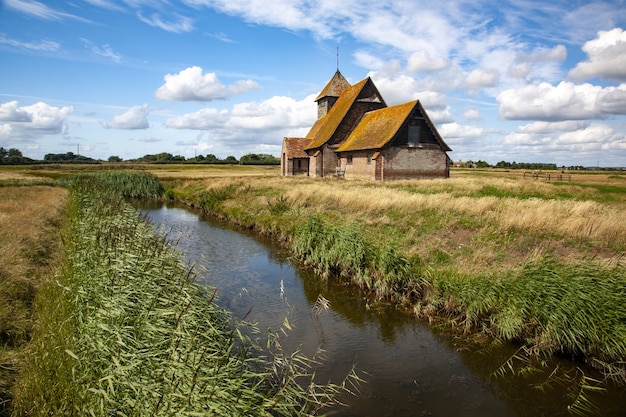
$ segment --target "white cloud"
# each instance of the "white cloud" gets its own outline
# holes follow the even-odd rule
[[[214,108],[205,108],[198,111],[167,119],[165,122],[166,127],[178,129],[186,129],[205,130],[222,128],[229,118],[229,114],[227,110],[218,110]]]
[[[0,121],[9,122],[32,122],[32,115],[23,108],[19,107],[19,103],[16,101],[9,102],[0,104]]]
[[[189,32],[194,30],[193,20],[190,18],[176,14],[174,14],[175,20],[169,21],[163,20],[159,14],[155,13],[148,17],[144,16],[140,13],[137,14],[139,20],[151,26],[159,28],[169,32],[178,33],[182,33]]]
[[[301,101],[297,101],[290,97],[276,96],[261,102],[247,102],[234,105],[231,111],[206,108],[195,112],[172,118],[166,120],[165,125],[171,128],[205,130],[219,129],[238,130],[238,129],[259,131],[289,129],[305,127],[309,128],[314,122],[316,117],[316,109],[314,101],[315,95],[311,95]]]
[[[517,130],[522,133],[529,133],[533,134],[537,133],[544,134],[548,134],[560,131],[564,131],[569,132],[584,129],[589,126],[589,122],[583,121],[569,121],[553,122],[538,121],[529,124],[520,126]]]
[[[481,68],[477,68],[469,73],[465,81],[466,86],[471,89],[475,89],[492,87],[496,86],[499,80],[500,76],[499,72],[494,69]]]
[[[382,68],[385,64],[383,60],[376,56],[366,51],[358,50],[353,55],[356,64],[364,68],[370,68],[368,69],[378,70]]]
[[[1,34],[0,35],[0,43],[9,45],[20,48],[23,48],[36,51],[42,51],[55,52],[60,49],[60,44],[53,41],[43,40],[32,42],[26,42],[20,41],[13,39],[8,38]]]
[[[588,60],[580,63],[569,73],[570,77],[576,79],[586,79],[596,77],[626,81],[626,32],[619,28],[615,28],[609,31],[602,31],[598,32],[597,37],[593,40],[586,42],[582,49],[588,56]]]
[[[107,128],[131,130],[138,129],[145,129],[149,128],[149,123],[147,118],[149,114],[149,109],[147,104],[133,106],[125,113],[115,116],[111,120],[105,121],[99,121],[103,128]]]
[[[445,123],[441,125],[438,130],[440,134],[443,138],[475,138],[480,137],[486,134],[488,132],[484,129],[479,127],[465,125],[461,125],[455,122],[450,123]]]
[[[38,138],[43,135],[65,134],[67,131],[67,119],[73,111],[73,107],[69,106],[59,108],[51,106],[43,102],[38,102],[32,105],[20,107],[18,101],[12,101],[6,103],[0,104],[0,122],[7,122],[2,125],[2,131],[5,138],[14,140]]]
[[[536,148],[537,153],[548,153],[556,151],[563,155],[582,157],[590,158],[607,157],[611,159],[612,155],[601,155],[611,150],[620,151],[626,150],[626,135],[622,132],[617,132],[611,127],[604,124],[592,123],[577,129],[565,126],[565,132],[561,129],[536,131],[522,127],[516,132],[508,134],[504,140],[504,145],[519,148],[526,148],[531,147]]]
[[[472,121],[479,121],[483,120],[483,119],[480,113],[477,109],[473,108],[469,108],[464,111],[463,116],[465,120]]]
[[[75,15],[59,11],[48,6],[40,2],[32,0],[5,0],[3,5],[8,8],[27,15],[45,20],[60,21],[67,19],[78,20],[78,21],[89,22],[88,20]]]
[[[542,62],[549,61],[560,62],[564,61],[567,57],[567,50],[565,46],[560,44],[556,45],[552,48],[539,47],[536,50],[529,54],[524,54],[522,53],[518,55],[518,59],[523,60],[527,60],[531,62]]]
[[[622,84],[618,87],[605,87],[595,86],[587,83],[579,85],[564,81],[555,86],[545,82],[538,85],[531,85],[516,89],[503,90],[497,97],[500,106],[499,110],[500,116],[506,119],[523,120],[540,120],[549,121],[602,119],[614,114],[626,114],[626,84]]]
[[[414,73],[419,71],[430,72],[443,70],[451,66],[451,62],[447,59],[439,56],[434,58],[431,57],[428,51],[421,51],[415,52],[409,57],[407,65],[407,70]]]
[[[249,80],[241,80],[229,85],[222,84],[215,73],[209,73],[203,74],[203,69],[196,66],[184,69],[177,74],[168,74],[164,77],[165,83],[156,91],[155,96],[157,99],[174,101],[210,101],[224,99],[249,91],[261,88],[255,81]]]
[[[110,45],[106,44],[101,47],[97,46],[87,39],[81,38],[81,40],[87,49],[88,48],[94,54],[111,60],[116,63],[120,63],[122,60],[122,55],[113,51]]]

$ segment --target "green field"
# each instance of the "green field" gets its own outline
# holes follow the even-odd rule
[[[281,178],[277,167],[102,164],[97,166],[61,166],[9,167],[0,169],[0,192],[3,196],[1,251],[3,258],[16,260],[1,270],[3,306],[0,317],[2,341],[0,393],[2,397],[0,415],[9,415],[15,391],[20,409],[47,396],[32,367],[33,352],[52,361],[38,365],[84,376],[72,382],[91,380],[91,394],[80,394],[71,384],[50,393],[50,399],[60,392],[76,394],[75,401],[94,411],[103,403],[119,405],[127,397],[113,395],[113,378],[121,378],[145,358],[128,353],[129,363],[107,361],[119,367],[90,369],[77,365],[75,357],[98,355],[97,338],[79,327],[66,328],[53,323],[89,323],[100,337],[115,337],[127,346],[135,333],[125,336],[122,330],[145,325],[107,316],[96,322],[80,297],[69,298],[61,289],[79,283],[87,294],[98,286],[85,277],[101,263],[127,270],[136,259],[111,257],[122,253],[119,244],[155,251],[148,232],[135,233],[143,227],[124,219],[124,227],[114,227],[109,242],[101,242],[88,232],[112,228],[106,214],[89,205],[90,195],[80,197],[71,185],[77,174],[96,172],[103,179],[93,190],[107,189],[107,181],[131,184],[147,172],[159,179],[164,196],[274,239],[327,279],[340,279],[359,285],[372,302],[392,302],[408,314],[453,328],[460,334],[487,341],[512,341],[521,347],[510,363],[530,357],[545,358],[557,354],[577,357],[589,363],[614,382],[626,383],[626,280],[624,255],[626,238],[626,175],[619,172],[572,172],[557,180],[534,179],[522,171],[455,169],[447,180],[375,182],[299,177]],[[92,265],[76,265],[76,260],[91,257],[77,249],[97,251]],[[103,311],[125,293],[103,295]],[[164,397],[194,396],[195,385],[185,394],[161,390]],[[303,404],[293,386],[287,390],[294,395],[286,404]],[[146,242],[136,246],[125,239],[146,234]],[[54,355],[45,353],[50,339],[59,341]],[[130,297],[137,297],[138,286],[129,280]],[[145,276],[161,279],[160,274],[149,268]],[[206,311],[190,315],[192,326]],[[13,386],[19,369],[26,379]],[[185,268],[168,259],[166,268]],[[113,246],[89,248],[89,241]],[[126,392],[136,392],[132,381],[127,381]],[[197,371],[180,368],[180,377]],[[123,207],[114,199],[104,206]],[[107,173],[121,170],[142,175]],[[137,181],[141,194],[151,194]],[[584,375],[580,386],[591,386]],[[111,268],[103,267],[101,274],[107,276]],[[157,288],[172,284],[156,281]],[[174,273],[173,282],[185,280]],[[239,383],[246,388],[253,378]],[[172,353],[166,349],[160,355]]]

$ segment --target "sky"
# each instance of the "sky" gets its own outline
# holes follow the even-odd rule
[[[455,161],[534,162],[607,167],[626,167],[626,0],[598,1],[570,0],[450,0],[438,2],[417,0],[76,0],[64,1],[0,0],[0,147],[20,149],[25,156],[42,160],[45,154],[70,152],[105,160],[114,155],[126,160],[163,152],[190,157],[212,154],[220,158],[256,153],[280,155],[283,136],[304,137],[317,117],[315,98],[338,68],[351,84],[370,76],[389,106],[419,99],[452,152],[448,155]]]

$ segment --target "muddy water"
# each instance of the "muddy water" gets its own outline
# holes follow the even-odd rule
[[[356,396],[341,397],[347,406],[331,410],[340,416],[568,416],[569,392],[564,386],[541,390],[530,387],[533,383],[544,380],[539,376],[534,380],[511,376],[495,378],[492,374],[515,349],[506,346],[486,352],[467,348],[442,330],[432,328],[387,306],[373,305],[354,287],[331,280],[322,280],[309,271],[293,264],[279,248],[239,231],[231,229],[184,209],[159,205],[155,207],[144,207],[142,211],[176,241],[189,262],[196,264],[205,283],[218,289],[219,304],[231,311],[235,318],[242,318],[258,324],[259,329],[279,330],[286,320],[291,328],[283,338],[283,345],[288,349],[300,348],[309,355],[315,354],[319,348],[323,349],[323,361],[316,370],[320,382],[330,380],[338,382],[355,366],[365,380]],[[618,388],[594,398],[598,409],[597,416],[626,416],[626,389]],[[576,364],[563,361],[559,366],[575,368]]]

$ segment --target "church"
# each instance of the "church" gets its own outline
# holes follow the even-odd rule
[[[305,175],[313,177],[340,176],[350,179],[388,180],[397,179],[448,178],[451,161],[447,154],[451,150],[442,139],[419,100],[388,107],[370,77],[351,85],[338,70],[317,97],[318,117],[305,138],[284,137],[281,155],[281,172],[282,176]]]

